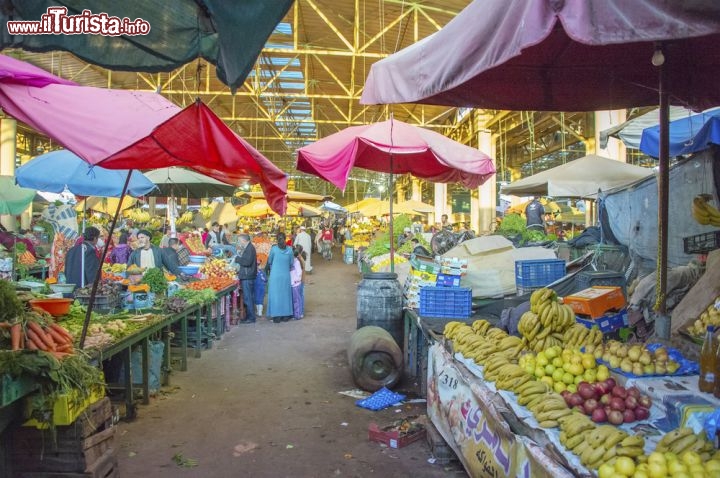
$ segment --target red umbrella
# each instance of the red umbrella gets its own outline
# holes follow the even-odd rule
[[[374,64],[367,79],[361,103],[417,103],[520,110],[586,111],[660,104],[661,137],[659,187],[659,214],[660,244],[658,310],[665,312],[667,240],[668,155],[668,103],[702,109],[720,104],[720,90],[716,87],[720,72],[720,56],[716,52],[720,39],[720,3],[715,0],[678,1],[666,0],[476,0],[444,28],[434,35]]]
[[[396,120],[391,119],[383,122],[347,128],[302,148],[298,149],[297,169],[320,177],[344,190],[351,170],[356,167],[382,172],[390,173],[390,192],[394,189],[392,175],[409,173],[417,177],[443,183],[459,183],[469,188],[478,187],[496,172],[491,158],[477,149],[466,146],[440,134]],[[391,249],[391,265],[393,262],[393,228],[390,220]],[[392,218],[392,200],[390,200],[390,213]]]

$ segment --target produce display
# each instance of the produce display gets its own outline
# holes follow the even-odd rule
[[[711,225],[716,227],[720,227],[720,210],[719,210],[708,202],[714,199],[711,194],[700,194],[693,199],[691,206],[692,217],[701,225]]]
[[[705,334],[707,326],[711,325],[717,328],[720,327],[720,310],[717,308],[720,307],[720,296],[707,306],[706,310],[701,313],[697,320],[686,329],[689,334],[697,339],[701,340]]]
[[[160,295],[164,294],[167,290],[168,286],[168,282],[162,269],[160,268],[150,268],[145,272],[141,281],[140,280],[141,284],[146,284],[150,287],[150,292]]]
[[[596,359],[592,354],[579,352],[579,349],[567,348],[563,349],[559,346],[553,346],[535,355],[531,353],[526,354],[520,357],[518,364],[537,379],[546,383],[558,394],[566,390],[572,393],[577,391],[578,385],[582,382],[592,383],[609,379],[609,369],[604,365],[597,365]]]
[[[592,421],[599,423],[609,422],[614,425],[619,425],[623,423],[630,423],[640,420],[645,420],[649,418],[652,401],[648,396],[642,395],[636,387],[626,388],[618,385],[612,377],[605,380],[592,384],[585,382],[578,384],[577,393],[563,392],[563,397],[569,407],[591,417]]]
[[[201,265],[199,272],[209,279],[218,278],[230,279],[235,280],[237,276],[237,274],[228,264],[224,259],[210,258],[206,262]]]
[[[220,291],[237,283],[237,280],[235,278],[223,277],[211,277],[211,278],[194,281],[189,282],[186,286],[186,288],[194,290],[212,289],[216,291]]]
[[[586,347],[586,351],[601,360],[614,370],[639,376],[648,375],[671,375],[677,372],[680,367],[679,363],[669,358],[667,349],[659,346],[653,353],[641,344],[628,345],[612,340],[595,347],[591,345]]]

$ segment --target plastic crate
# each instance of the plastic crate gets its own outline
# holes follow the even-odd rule
[[[469,318],[472,313],[472,290],[468,288],[456,287],[424,287],[420,289],[420,315],[426,317],[451,318]]]
[[[626,301],[621,287],[611,286],[598,286],[586,289],[563,298],[564,303],[570,306],[576,314],[586,315],[593,319],[601,317],[607,312],[611,310],[620,310],[625,307]]]
[[[614,271],[583,271],[578,274],[578,278],[577,282],[579,291],[592,287],[599,286],[616,286],[624,289],[626,284],[625,278],[622,273]]]
[[[112,311],[119,308],[121,305],[121,295],[96,295],[93,304],[93,310],[100,313]],[[90,295],[78,295],[74,297],[81,305],[86,306],[90,303]]]
[[[515,261],[516,286],[524,288],[541,287],[545,286],[565,276],[566,268],[566,264],[564,260],[560,259],[545,259],[541,260],[531,260]]]
[[[5,407],[38,388],[38,383],[34,378],[24,375],[14,378],[7,374],[2,374],[0,377],[0,407]]]
[[[436,285],[439,287],[459,287],[460,285],[461,275],[437,274]]]
[[[586,319],[576,316],[576,321],[588,328],[592,328],[596,324],[603,333],[609,333],[619,329],[628,325],[628,317],[627,310],[623,309],[622,311],[615,313],[609,313],[594,319]]]
[[[72,424],[80,415],[84,411],[91,405],[105,397],[105,391],[103,387],[96,387],[90,392],[89,396],[80,402],[78,402],[77,397],[80,392],[73,390],[69,393],[59,395],[53,405],[52,424],[56,426],[64,426]],[[39,421],[34,418],[31,418],[22,425],[40,429],[49,428],[50,424],[46,422]],[[33,414],[32,402],[28,399],[26,402],[25,416],[29,417]]]
[[[704,233],[683,238],[684,252],[687,254],[704,254],[713,250],[720,248],[720,231],[713,231],[715,232]]]

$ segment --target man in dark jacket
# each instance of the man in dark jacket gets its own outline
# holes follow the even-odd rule
[[[134,264],[142,268],[147,269],[156,267],[161,269],[164,267],[172,274],[179,276],[182,274],[178,267],[177,256],[174,263],[168,258],[168,254],[163,252],[160,248],[151,243],[152,234],[146,230],[141,230],[137,232],[138,244],[138,248],[131,253],[128,261],[128,265]]]
[[[257,274],[257,263],[256,252],[248,234],[240,234],[238,238],[238,245],[240,250],[234,261],[238,266],[238,278],[241,284],[243,294],[243,298],[246,314],[245,319],[239,322],[244,324],[255,323],[256,319],[254,311],[255,302],[254,299],[254,285]]]
[[[79,288],[93,283],[98,273],[100,266],[100,261],[97,253],[96,246],[101,232],[96,228],[91,226],[86,228],[83,234],[83,241],[70,248],[66,254],[65,267],[65,275],[67,283],[74,284]]]

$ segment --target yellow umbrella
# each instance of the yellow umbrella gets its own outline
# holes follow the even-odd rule
[[[426,213],[431,213],[435,210],[434,206],[424,203],[420,201],[412,200],[408,200],[397,204],[399,205],[395,207],[400,207],[414,211],[417,213],[425,214]]]
[[[261,199],[259,200],[253,201],[237,209],[237,215],[240,217],[261,217],[273,215],[277,214],[271,209],[266,200]],[[319,216],[323,213],[319,209],[308,205],[295,202],[289,202],[286,211],[286,216],[303,216],[307,217],[314,216]]]
[[[370,206],[374,206],[381,202],[383,202],[376,198],[367,198],[360,201],[351,204],[345,207],[349,213],[358,213],[361,209],[366,208]]]
[[[367,217],[390,215],[390,203],[386,201],[378,201],[378,203],[369,205],[360,209],[358,212]],[[418,213],[410,208],[401,204],[393,204],[393,214],[405,214],[414,215]]]
[[[91,210],[107,214],[113,215],[117,208],[119,198],[88,197],[87,199],[77,203],[76,210],[80,212],[84,210]],[[137,203],[137,199],[127,196],[123,199],[122,206],[122,210],[127,209],[133,206]]]

